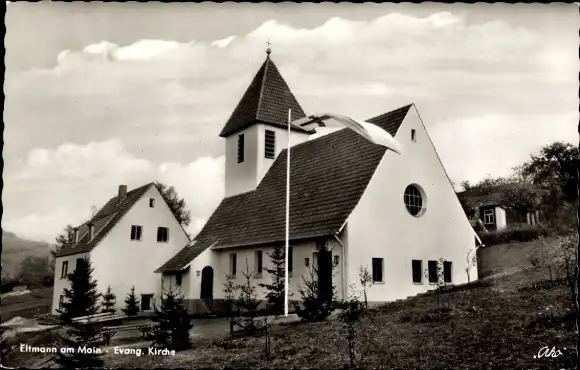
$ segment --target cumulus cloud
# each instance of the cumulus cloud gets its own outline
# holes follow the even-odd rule
[[[31,150],[20,173],[6,179],[8,188],[4,198],[5,212],[9,217],[3,217],[3,227],[18,233],[51,242],[57,233],[68,223],[80,223],[89,217],[91,207],[95,206],[100,207],[111,197],[115,195],[118,184],[127,184],[131,189],[152,181],[159,181],[175,187],[177,191],[185,200],[192,215],[192,222],[188,231],[195,234],[223,197],[224,157],[201,157],[189,162],[164,162],[156,164],[148,160],[136,157],[127,151],[119,139],[102,142],[92,142],[85,145],[64,144],[56,148],[40,148]],[[22,206],[23,199],[16,199],[10,196],[20,191],[33,195],[35,204]]]
[[[455,180],[476,180],[488,174],[501,175],[539,145],[568,138],[577,110],[577,39],[555,37],[548,28],[543,33],[502,22],[469,23],[464,17],[448,12],[439,12],[423,17],[391,12],[367,21],[333,18],[313,28],[300,28],[274,19],[257,25],[253,31],[207,42],[143,39],[124,45],[104,40],[77,50],[64,50],[56,56],[54,69],[7,72],[5,78],[5,141],[4,158],[6,162],[3,223],[15,232],[30,230],[52,237],[62,224],[86,218],[86,209],[106,201],[121,182],[133,187],[155,179],[174,185],[192,208],[192,232],[199,228],[223,195],[223,140],[217,136],[265,57],[265,40],[272,40],[272,57],[306,112],[333,111],[365,119],[415,101],[445,165]]]

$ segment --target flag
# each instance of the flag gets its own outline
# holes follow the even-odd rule
[[[395,152],[400,155],[402,151],[402,145],[392,136],[386,131],[380,127],[374,124],[368,122],[356,120],[352,118],[343,115],[332,113],[324,113],[322,114],[314,115],[304,119],[304,122],[297,123],[302,127],[309,125],[313,123],[323,124],[323,121],[330,119],[334,120],[343,126],[352,130],[374,144],[382,146]]]

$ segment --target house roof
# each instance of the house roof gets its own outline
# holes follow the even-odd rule
[[[292,116],[292,120],[300,119],[306,116],[302,108],[291,91],[272,60],[268,56],[258,71],[220,133],[220,137],[226,137],[246,127],[255,123],[262,123],[274,126],[286,128],[288,123],[288,108],[291,108]],[[298,126],[293,125],[292,130],[309,133],[312,132]]]
[[[296,145],[291,148],[290,207],[290,240],[307,239],[331,235],[338,232],[358,202],[385,153],[385,148],[371,143],[361,136],[349,129],[343,129],[322,137]],[[166,272],[179,270],[209,247],[224,248],[283,242],[285,238],[286,162],[287,150],[283,150],[276,159],[256,190],[223,199],[204,227],[196,237],[193,244],[188,245],[155,272]],[[395,136],[411,105],[409,105],[368,120],[384,129]]]
[[[482,188],[477,188],[457,193],[458,198],[467,206],[471,208],[476,208],[488,206],[504,206],[506,202],[505,192],[509,185],[499,185],[494,187]]]
[[[131,208],[154,184],[153,182],[127,192],[126,196],[120,203],[118,196],[111,198],[95,215],[92,219],[79,226],[79,241],[75,244],[57,253],[56,257],[61,257],[74,254],[90,252],[115,226],[119,221]],[[88,226],[91,222],[94,224],[94,230],[93,239],[89,241]]]

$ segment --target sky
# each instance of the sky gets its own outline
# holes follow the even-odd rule
[[[9,3],[6,16],[3,200],[2,228],[28,238],[51,242],[66,224],[78,224],[89,218],[92,207],[100,207],[125,183],[130,189],[157,180],[173,186],[186,201],[193,217],[188,230],[195,235],[224,196],[224,139],[217,136],[265,58],[266,41],[271,40],[271,56],[305,111],[311,113],[330,110],[364,120],[414,102],[447,172],[455,183],[505,175],[544,145],[557,140],[578,143],[578,6],[570,4],[422,4],[178,3],[24,3]]]

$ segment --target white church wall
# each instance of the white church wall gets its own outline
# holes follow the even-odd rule
[[[206,266],[214,267],[213,299],[224,299],[223,287],[230,269],[230,254],[235,252],[237,261],[237,273],[233,280],[234,284],[240,284],[246,281],[242,273],[246,270],[246,259],[250,273],[256,271],[255,258],[255,251],[262,251],[262,261],[263,267],[271,268],[272,264],[268,254],[272,253],[274,249],[273,245],[266,245],[261,247],[249,248],[231,248],[215,251],[209,249],[205,251],[192,262],[191,286],[189,299],[199,299],[200,295],[201,279],[195,271],[199,271]],[[307,276],[315,261],[316,242],[312,241],[291,243],[293,253],[293,269],[289,281],[289,292],[294,295],[289,299],[299,299],[298,285],[302,284],[302,275]],[[333,259],[338,255],[339,265],[335,268],[333,279],[338,297],[342,299],[342,248],[333,240],[329,240],[327,246],[332,251]],[[267,284],[271,282],[271,276],[264,268],[261,277],[253,277],[252,281],[255,286],[259,299],[265,299],[266,289],[258,285],[262,283]],[[308,258],[308,266],[306,266],[306,258]]]
[[[386,153],[360,201],[348,220],[348,283],[354,283],[359,289],[358,272],[360,265],[367,266],[372,274],[372,258],[383,258],[383,282],[374,284],[367,293],[369,301],[390,301],[415,295],[433,288],[424,276],[421,284],[412,283],[412,260],[422,260],[422,270],[427,270],[428,261],[443,258],[452,262],[452,283],[457,284],[468,282],[464,271],[467,252],[475,248],[474,234],[415,109],[411,107],[395,138],[403,145],[403,155],[398,155],[390,151]],[[409,184],[418,184],[425,193],[423,200],[426,210],[416,218],[406,210],[403,197],[405,189]],[[416,130],[416,142],[411,140],[411,129]],[[471,279],[477,279],[476,273],[472,268]]]
[[[117,297],[116,308],[122,308],[124,304],[124,298],[135,285],[135,293],[140,300],[141,294],[154,294],[155,300],[160,296],[162,283],[160,275],[153,272],[172,257],[188,243],[188,237],[183,229],[176,220],[156,187],[151,187],[133,207],[127,212],[110,232],[94,249],[91,253],[91,259],[94,269],[94,277],[97,281],[99,291],[104,292],[109,284]],[[142,234],[141,241],[130,241],[131,225],[142,225]],[[169,237],[168,242],[157,242],[157,227],[169,227]],[[152,209],[149,205],[149,198],[156,200]]]
[[[228,137],[225,140],[226,144],[225,153],[226,156],[225,163],[226,168],[225,173],[225,196],[227,197],[250,191],[255,189],[258,183],[258,154],[259,130],[257,125],[253,125]],[[238,136],[244,134],[244,161],[238,164]]]

